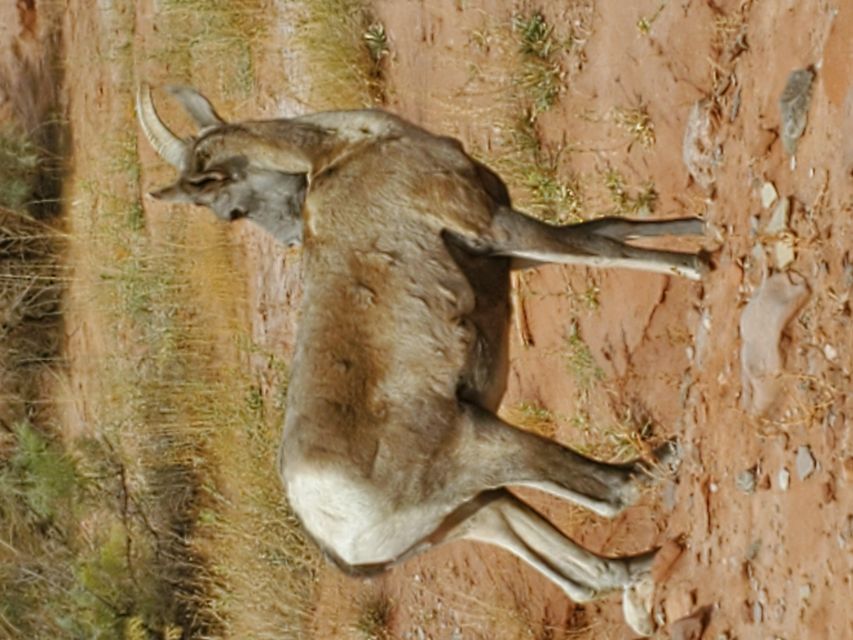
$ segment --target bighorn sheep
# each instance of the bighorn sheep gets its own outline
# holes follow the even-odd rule
[[[697,218],[649,221],[606,218],[569,226],[551,226],[512,209],[506,187],[496,174],[466,154],[458,141],[431,133],[380,110],[329,112],[288,119],[226,123],[203,96],[188,87],[171,90],[201,128],[196,136],[182,141],[160,120],[146,86],[136,96],[141,129],[161,157],[181,171],[176,183],[153,194],[162,199],[206,205],[226,221],[243,216],[255,221],[284,243],[302,242],[304,293],[278,466],[290,504],[311,537],[340,568],[354,574],[369,574],[449,540],[477,540],[505,548],[558,585],[574,601],[585,602],[621,588],[627,623],[639,634],[652,632],[650,567],[655,551],[630,557],[606,558],[581,547],[506,489],[510,486],[534,487],[611,517],[635,500],[640,484],[652,481],[647,463],[605,464],[505,423],[493,413],[504,390],[511,268],[535,261],[629,268],[699,278],[706,265],[701,255],[639,248],[623,241],[638,237],[701,234],[704,224]],[[674,446],[655,452],[660,462],[674,459]]]

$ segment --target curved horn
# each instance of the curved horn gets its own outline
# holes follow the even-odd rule
[[[166,87],[170,94],[178,100],[200,128],[204,128],[220,126],[226,124],[225,120],[219,116],[208,99],[200,93],[191,87],[179,85],[171,85]]]
[[[187,144],[174,134],[161,120],[153,104],[150,88],[147,84],[141,84],[137,92],[136,101],[136,107],[138,119],[143,132],[151,145],[164,160],[181,171],[185,169]]]

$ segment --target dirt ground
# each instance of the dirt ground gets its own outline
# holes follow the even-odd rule
[[[579,541],[605,553],[633,552],[676,540],[684,551],[662,579],[656,598],[661,637],[670,637],[666,625],[698,611],[707,613],[706,638],[853,638],[853,616],[844,604],[853,597],[853,462],[850,439],[851,285],[853,110],[853,6],[829,2],[666,2],[645,36],[637,22],[655,13],[659,3],[598,0],[581,70],[574,73],[557,107],[543,116],[541,131],[549,143],[573,142],[572,170],[589,175],[606,162],[636,181],[652,180],[659,195],[657,212],[670,215],[698,214],[707,219],[716,268],[701,284],[655,275],[544,266],[525,278],[524,311],[533,345],[523,346],[515,333],[506,408],[532,402],[565,417],[576,413],[578,393],[558,354],[577,306],[565,292],[598,287],[599,308],[579,315],[579,331],[605,375],[584,409],[599,423],[618,422],[627,414],[653,424],[656,435],[678,438],[685,451],[678,477],[611,522],[578,513],[539,496],[525,496]],[[501,552],[460,544],[407,563],[380,584],[398,607],[393,628],[400,637],[560,638],[569,622],[589,629],[590,637],[628,638],[616,597],[592,606],[573,608],[553,586]],[[461,136],[466,143],[488,148],[491,122],[456,109],[469,77],[464,61],[472,60],[469,34],[487,19],[509,20],[514,7],[502,2],[446,3],[380,3],[380,14],[391,37],[390,108],[427,126]],[[767,181],[792,202],[790,224],[797,256],[787,270],[806,281],[810,295],[782,336],[783,365],[774,405],[758,417],[742,407],[740,318],[745,305],[774,263],[765,261],[761,232],[771,215],[759,196]],[[690,107],[703,98],[714,103],[718,158],[711,170],[715,186],[707,190],[691,179],[681,155]],[[810,65],[816,69],[808,125],[792,162],[781,145],[778,101],[790,72]],[[651,150],[632,144],[602,116],[617,105],[645,103],[657,138]],[[566,3],[545,2],[540,5],[551,25],[571,20]],[[566,418],[555,435],[570,444],[578,434]],[[808,454],[797,452],[807,446],[816,468],[809,473]]]
[[[653,439],[678,438],[684,453],[679,473],[613,521],[606,521],[528,491],[523,496],[578,541],[605,554],[634,553],[666,542],[675,562],[660,568],[656,607],[661,639],[671,637],[672,622],[698,612],[707,622],[704,638],[853,638],[853,498],[851,366],[853,355],[850,297],[853,270],[853,5],[843,0],[641,0],[595,0],[581,64],[570,72],[558,104],[539,119],[545,143],[571,146],[567,167],[579,176],[593,176],[613,166],[633,184],[652,182],[658,195],[656,216],[699,214],[708,222],[706,247],[713,251],[714,270],[699,284],[667,276],[544,266],[521,278],[526,343],[514,332],[506,412],[522,404],[541,406],[557,416],[554,437],[566,443],[605,433],[602,424],[652,424]],[[503,552],[459,543],[410,561],[369,585],[393,603],[390,631],[398,638],[629,638],[616,596],[586,607],[571,604],[557,588]],[[481,0],[379,0],[376,9],[389,37],[387,107],[433,130],[457,136],[487,160],[495,131],[488,111],[496,96],[471,91],[472,72],[489,68],[488,24],[509,22],[522,3]],[[298,255],[285,252],[249,227],[237,225],[252,276],[250,320],[253,341],[286,353],[292,345],[298,289]],[[79,158],[86,156],[83,141],[113,109],[127,109],[101,69],[72,63],[99,56],[94,5],[70,1],[63,20],[68,76],[65,98]],[[781,348],[781,365],[769,373],[767,406],[755,411],[745,398],[742,366],[744,309],[770,274],[779,272],[805,284],[809,293],[777,340],[770,329],[776,316],[761,317],[756,335]],[[358,611],[352,596],[365,588],[329,570],[321,578],[314,632],[317,638],[341,637]],[[783,149],[778,101],[790,72],[810,66],[815,73],[807,124],[793,158]],[[682,156],[690,109],[702,99],[712,115],[711,151],[699,181],[692,179]],[[76,316],[71,308],[68,349],[79,364],[75,393],[86,402],[85,352],[97,347],[97,320]],[[591,390],[583,391],[565,363],[565,346],[573,321],[602,375]],[[767,183],[792,205],[784,240],[794,247],[794,259],[782,269],[774,263],[774,242],[766,228],[777,203],[769,201]],[[654,126],[654,145],[634,144],[608,115],[614,108],[644,104]],[[257,74],[263,98],[252,114],[272,115],[280,104],[291,104],[271,58]],[[551,25],[571,28],[574,3],[546,1],[537,4]],[[3,29],[32,31],[32,13],[4,11]],[[595,290],[596,306],[578,305],[579,294]],[[153,5],[141,2],[137,17],[141,25]],[[135,71],[151,75],[153,65],[136,60]]]

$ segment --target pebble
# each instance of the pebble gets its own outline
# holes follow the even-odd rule
[[[761,188],[760,195],[762,206],[766,209],[773,205],[776,201],[778,194],[776,189],[773,183],[768,181],[763,184]]]
[[[681,619],[673,623],[670,628],[671,640],[699,640],[704,630],[703,616],[701,612]]]
[[[853,456],[848,456],[844,462],[842,466],[844,479],[848,481],[853,480]]]
[[[752,612],[753,622],[756,624],[760,624],[763,620],[763,607],[760,603],[756,601],[752,607]]]
[[[816,463],[809,447],[805,445],[798,447],[796,458],[796,467],[797,475],[800,480],[804,480],[810,476],[814,471],[816,467]]]
[[[786,468],[784,468],[779,471],[777,480],[779,488],[783,491],[787,491],[790,483],[790,474]]]
[[[755,469],[748,469],[738,473],[736,477],[736,485],[739,490],[749,495],[755,493],[756,486]]]
[[[790,199],[787,197],[781,199],[775,208],[765,228],[765,233],[772,235],[787,231],[788,227],[788,222],[790,210]]]
[[[782,124],[781,129],[781,136],[784,148],[789,155],[793,156],[796,150],[798,140],[804,132],[807,124],[807,117],[811,99],[811,90],[815,74],[810,68],[794,70],[789,76],[788,80],[779,100]]]
[[[682,546],[675,540],[668,540],[661,546],[654,559],[651,571],[655,583],[663,583],[670,577],[678,560],[681,556],[684,550]]]

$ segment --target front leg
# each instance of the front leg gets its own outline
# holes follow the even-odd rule
[[[707,268],[707,261],[702,254],[669,251],[632,246],[623,242],[624,238],[635,237],[694,233],[702,227],[699,219],[682,219],[658,221],[635,221],[610,218],[572,225],[552,226],[511,209],[502,207],[495,213],[487,237],[476,242],[473,249],[487,252],[495,255],[508,256],[543,263],[577,264],[596,267],[615,267],[678,275],[699,281]]]

